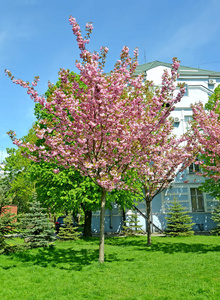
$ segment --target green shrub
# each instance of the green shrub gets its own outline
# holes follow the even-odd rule
[[[127,236],[132,236],[138,234],[143,234],[142,225],[137,224],[141,221],[138,220],[138,216],[134,213],[130,215],[127,218],[126,222],[126,226],[122,226],[122,231],[121,233]]]
[[[60,227],[58,237],[65,240],[75,240],[79,238],[80,233],[77,231],[78,227],[74,227],[73,224],[73,220],[71,215],[67,215],[67,216],[64,220],[65,227]]]
[[[16,225],[15,220],[16,216],[10,212],[6,211],[9,209],[1,207],[0,212],[0,254],[4,252],[7,247],[8,247],[6,241],[6,235],[7,235],[13,232],[13,231],[16,227]]]

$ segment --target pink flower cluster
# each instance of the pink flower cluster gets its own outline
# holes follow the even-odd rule
[[[219,160],[220,154],[220,125],[219,118],[220,116],[218,112],[219,102],[217,101],[215,105],[211,110],[207,112],[203,107],[202,103],[198,103],[194,105],[192,105],[193,115],[194,122],[192,123],[193,137],[199,148],[200,153],[206,156],[209,160],[209,164],[205,164],[204,162],[198,162],[201,166],[202,164],[203,172],[198,175],[207,176],[216,180],[220,180],[220,158]]]
[[[27,94],[30,95],[31,99],[35,100],[34,101],[34,102],[38,102],[42,105],[44,105],[45,101],[45,98],[43,96],[39,96],[37,91],[33,88],[36,86],[37,86],[37,82],[39,81],[39,77],[35,77],[34,81],[30,84],[33,86],[30,86],[29,82],[26,82],[20,79],[15,79],[14,77],[9,70],[5,70],[5,74],[9,76],[13,83],[17,84],[25,88],[27,88]]]

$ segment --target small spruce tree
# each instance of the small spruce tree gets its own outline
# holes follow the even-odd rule
[[[219,202],[214,209],[213,213],[212,211],[212,215],[211,219],[218,225],[212,230],[210,231],[215,235],[220,235],[220,202]]]
[[[23,219],[22,222],[25,229],[24,235],[25,241],[31,249],[32,248],[41,247],[45,247],[51,244],[55,240],[54,229],[52,224],[50,223],[46,213],[45,214],[45,209],[42,208],[40,203],[41,202],[37,201],[37,198],[35,193],[33,197],[33,202],[30,203],[30,212],[25,214]]]
[[[195,223],[192,223],[192,218],[188,215],[186,211],[184,211],[184,207],[179,203],[178,203],[176,197],[171,203],[171,205],[169,209],[168,217],[166,217],[167,223],[167,227],[165,233],[169,236],[189,236],[194,234],[194,230],[193,232],[192,227]]]
[[[70,239],[75,240],[79,238],[80,233],[77,231],[78,227],[74,227],[73,223],[73,219],[71,215],[67,215],[67,216],[64,220],[65,227],[60,227],[58,237],[60,237],[62,239],[66,240]]]
[[[122,231],[121,233],[127,236],[132,236],[137,234],[141,234],[143,233],[142,226],[143,225],[139,225],[139,222],[137,214],[133,213],[127,217],[126,222],[126,226],[122,226]]]

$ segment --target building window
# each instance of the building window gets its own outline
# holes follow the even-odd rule
[[[204,201],[202,192],[197,188],[190,188],[191,195],[192,211],[193,212],[204,212]]]
[[[185,115],[184,118],[185,123],[188,123],[193,120],[192,115]]]
[[[188,85],[183,86],[185,87],[185,92],[184,96],[188,96]]]
[[[195,163],[195,162],[199,160],[197,158],[196,161],[192,163],[189,167],[189,174],[192,174],[197,172],[201,172],[200,167],[201,166]]]
[[[184,119],[186,130],[190,129],[191,125],[190,123],[193,119],[192,115],[186,115],[185,114]]]

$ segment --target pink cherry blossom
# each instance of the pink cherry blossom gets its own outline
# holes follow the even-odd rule
[[[209,159],[210,163],[208,165],[201,161],[196,162],[196,164],[200,164],[202,166],[203,172],[199,172],[198,175],[205,176],[212,178],[216,181],[220,179],[220,162],[219,158],[220,154],[220,131],[219,114],[217,110],[219,103],[217,101],[214,107],[210,111],[206,111],[203,107],[202,103],[198,103],[192,106],[193,114],[193,121],[191,125],[192,130],[194,139],[200,148],[200,153],[204,155]]]

